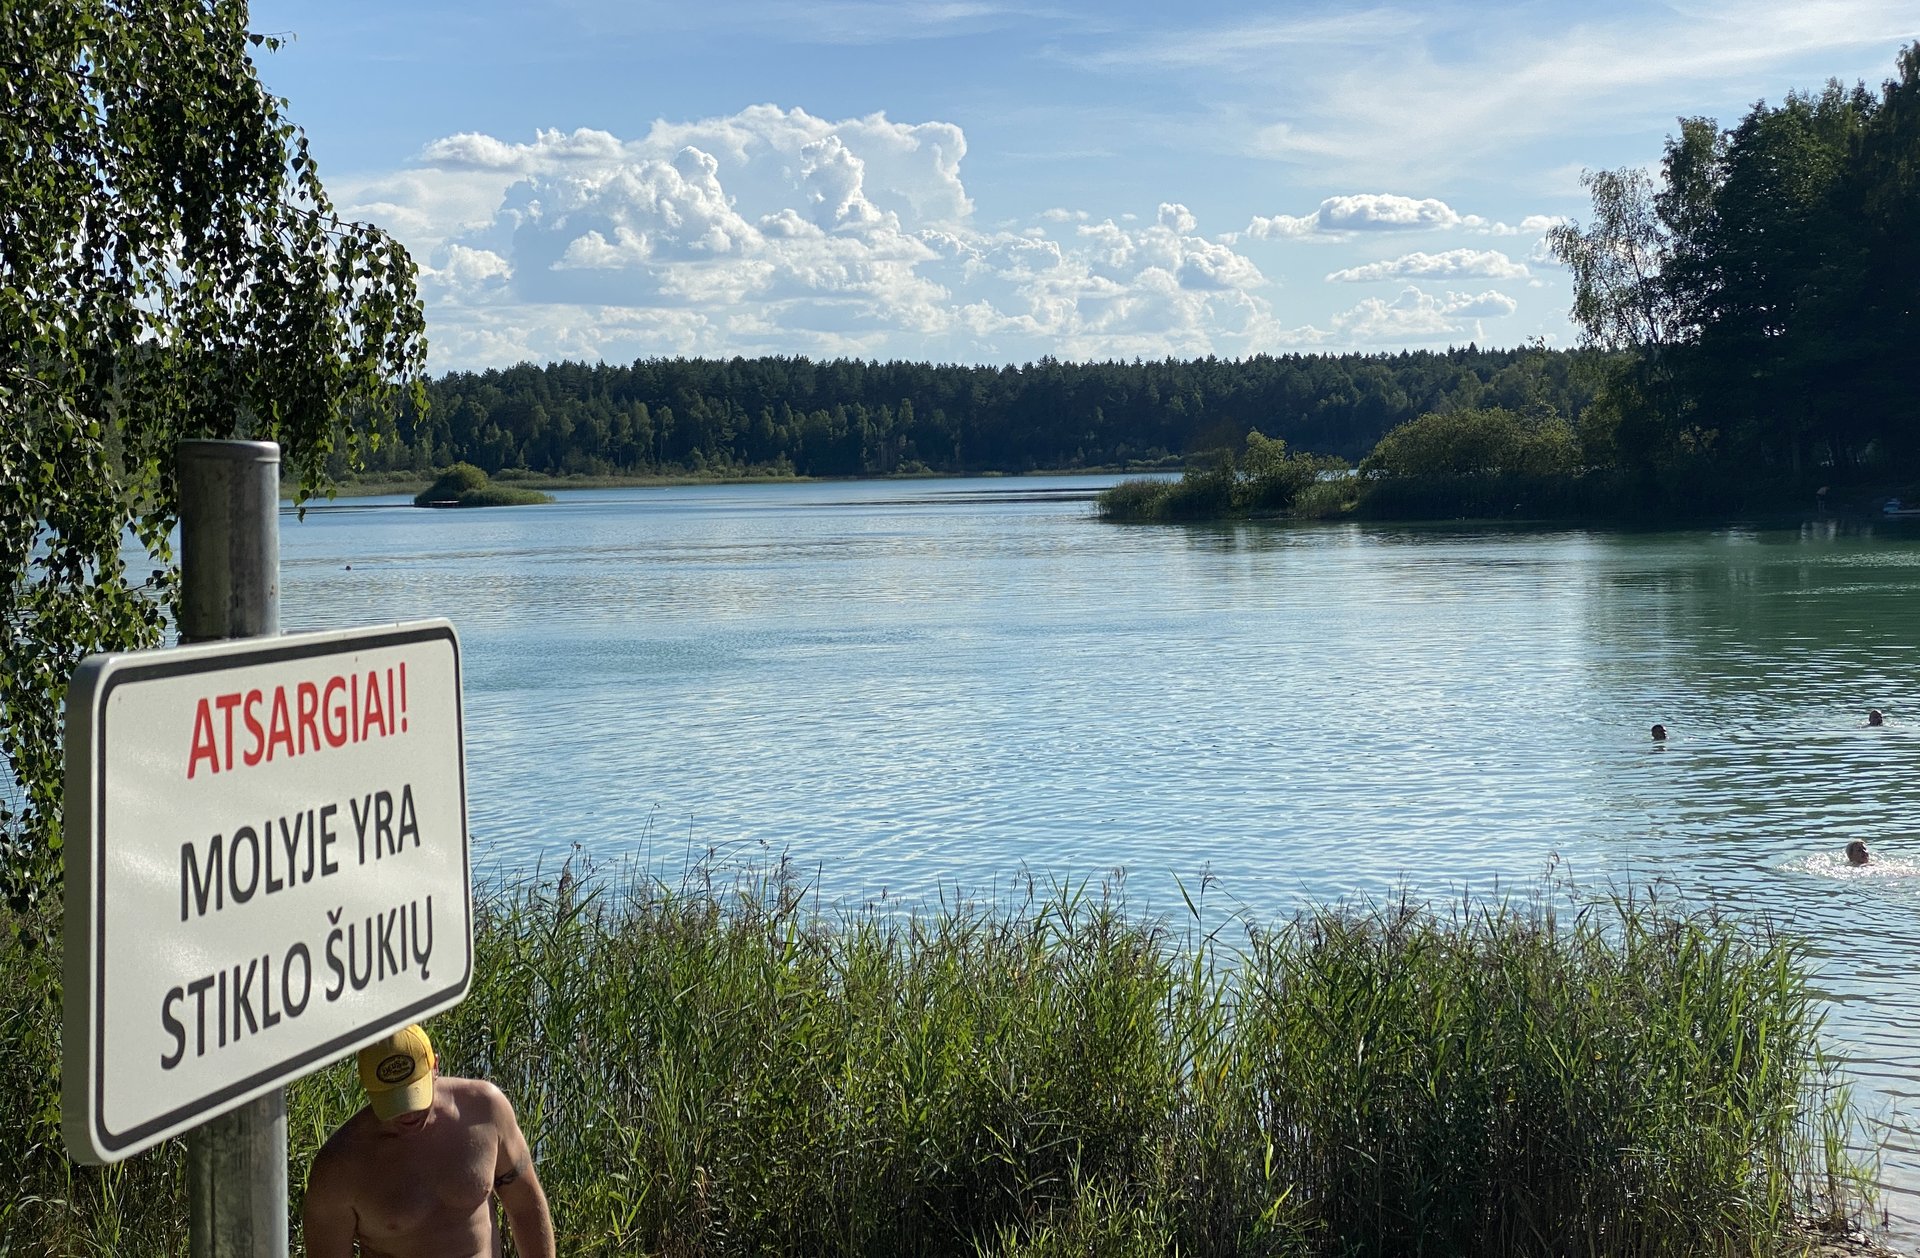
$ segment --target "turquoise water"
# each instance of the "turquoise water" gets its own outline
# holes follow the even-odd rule
[[[1179,887],[1205,888],[1209,908],[1277,916],[1305,899],[1534,891],[1549,872],[1589,887],[1661,881],[1698,903],[1765,912],[1815,940],[1834,1033],[1878,1114],[1899,1230],[1920,1237],[1920,1158],[1911,1077],[1920,1056],[1920,838],[1909,787],[1920,739],[1920,530],[1620,532],[1335,525],[1113,526],[1094,520],[1088,498],[1099,479],[1025,479],[574,491],[548,507],[428,513],[380,499],[323,506],[282,522],[282,620],[290,630],[445,615],[464,643],[471,830],[482,877],[552,876],[576,846],[605,868],[640,860],[674,875],[692,855],[762,867],[783,854],[832,901],[922,903],[946,890],[989,895],[1035,878],[1095,881],[1124,868],[1130,901],[1151,911],[1184,912]],[[1876,864],[1851,871],[1838,853],[1854,837],[1874,847]],[[1869,705],[1890,713],[1885,728],[1865,727]]]

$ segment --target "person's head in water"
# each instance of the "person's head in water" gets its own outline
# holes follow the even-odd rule
[[[1651,728],[1651,738],[1655,741],[1665,741],[1667,737],[1667,732],[1664,725],[1655,723]]]
[[[1868,726],[1879,726],[1883,725],[1884,719],[1883,713],[1877,708],[1869,709],[1867,720]]]
[[[1845,854],[1849,864],[1859,866],[1869,863],[1869,852],[1863,841],[1856,840],[1848,843],[1845,849]]]

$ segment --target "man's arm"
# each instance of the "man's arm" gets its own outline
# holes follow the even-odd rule
[[[500,1094],[497,1128],[500,1134],[493,1185],[506,1213],[516,1253],[523,1258],[557,1258],[555,1238],[548,1203],[532,1162],[529,1149],[510,1103]]]
[[[337,1169],[332,1167],[323,1150],[311,1168],[302,1211],[302,1232],[307,1258],[353,1258],[357,1219],[344,1193]]]

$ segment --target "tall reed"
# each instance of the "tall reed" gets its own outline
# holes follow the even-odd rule
[[[446,1070],[494,1078],[517,1103],[568,1254],[1048,1255],[1753,1254],[1788,1252],[1796,1219],[1857,1216],[1866,1181],[1839,1153],[1849,1111],[1818,1046],[1820,1018],[1798,943],[1768,930],[1625,896],[1564,913],[1533,904],[1373,905],[1313,909],[1288,922],[1201,933],[1199,913],[1173,924],[1132,914],[1118,888],[1057,887],[994,903],[950,902],[917,914],[821,914],[799,883],[781,873],[732,885],[562,880],[483,896],[472,995],[431,1026]],[[48,1122],[48,1011],[20,997],[18,948],[3,954],[0,1173],[28,1186],[28,1205],[0,1206],[0,1253],[184,1252],[177,1145],[113,1172],[67,1170]],[[289,1095],[294,1194],[317,1142],[361,1102],[345,1062],[297,1084]]]

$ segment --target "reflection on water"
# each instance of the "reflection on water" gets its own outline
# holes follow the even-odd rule
[[[508,877],[582,846],[602,859],[677,868],[691,850],[752,862],[785,852],[834,899],[929,898],[945,887],[988,893],[1030,871],[1078,880],[1125,866],[1131,896],[1178,910],[1177,877],[1253,914],[1280,915],[1304,899],[1528,891],[1555,862],[1586,886],[1661,881],[1704,906],[1765,912],[1814,942],[1833,1033],[1882,1118],[1894,1212],[1920,1238],[1920,1149],[1910,1072],[1920,1053],[1920,840],[1908,789],[1920,737],[1915,659],[1920,536],[1825,529],[1626,534],[1555,530],[1327,526],[1109,527],[1091,519],[1087,480],[1020,480],[571,492],[549,507],[450,513],[362,503],[283,520],[283,619],[291,629],[446,614],[459,627],[465,651],[471,808],[480,872]],[[1856,871],[1839,854],[1854,837],[1870,842],[1875,863]],[[1864,726],[1869,706],[1889,713],[1886,727]]]
[[[1897,883],[1920,876],[1920,865],[1911,860],[1893,860],[1877,859],[1863,865],[1854,865],[1838,853],[1822,853],[1786,863],[1781,870],[1807,874],[1817,877],[1836,878],[1873,886],[1885,883]]]

